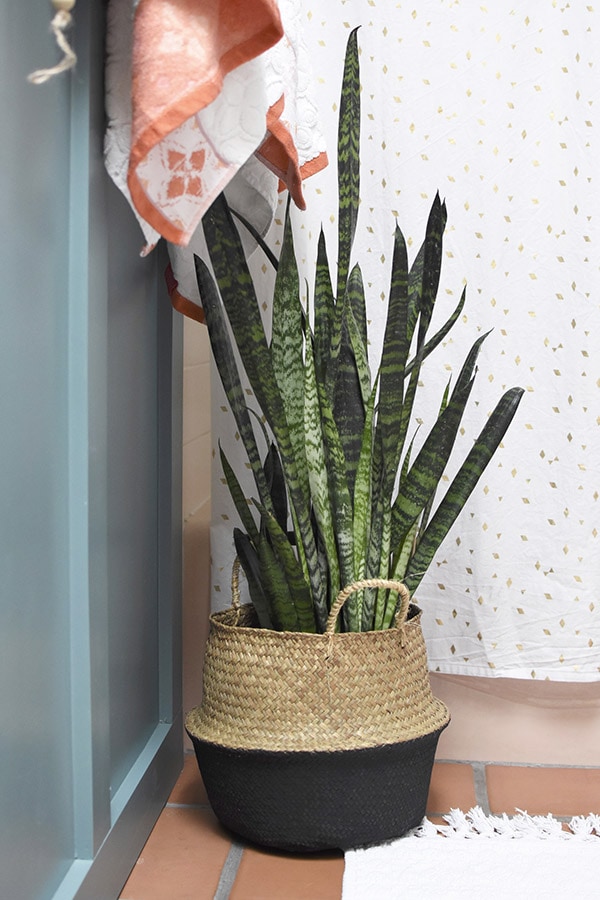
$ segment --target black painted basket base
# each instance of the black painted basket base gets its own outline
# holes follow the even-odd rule
[[[189,732],[210,802],[217,817],[225,827],[251,842],[283,850],[300,852],[336,849],[344,850],[393,840],[419,825],[424,817],[435,752],[442,729],[410,741],[376,747],[328,752],[291,752],[232,749],[202,740]]]

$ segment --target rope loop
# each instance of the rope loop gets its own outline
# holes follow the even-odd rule
[[[59,74],[70,69],[76,64],[77,57],[63,33],[70,27],[73,21],[71,11],[75,5],[75,0],[52,0],[55,13],[50,26],[57,44],[63,53],[63,59],[53,67],[37,70],[28,75],[27,81],[36,85],[42,84]]]
[[[337,597],[330,610],[325,629],[325,633],[333,635],[338,615],[348,598],[355,592],[367,588],[382,588],[396,591],[400,596],[400,604],[394,618],[394,627],[400,628],[404,641],[404,630],[410,602],[410,593],[405,585],[401,582],[393,580],[377,578],[356,581],[344,588]]]

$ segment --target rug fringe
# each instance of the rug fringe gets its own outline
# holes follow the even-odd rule
[[[443,817],[448,825],[437,825],[425,818],[420,826],[411,833],[418,837],[433,837],[439,835],[451,838],[486,838],[499,837],[509,839],[533,838],[563,840],[567,839],[594,840],[600,837],[600,815],[594,814],[573,817],[568,824],[568,831],[563,827],[563,823],[552,815],[543,816],[537,815],[531,816],[525,811],[518,809],[513,817],[503,813],[501,816],[488,815],[478,806],[472,808],[466,813],[459,809],[452,808],[449,814]]]

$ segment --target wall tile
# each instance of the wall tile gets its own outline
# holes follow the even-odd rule
[[[600,683],[572,684],[524,681],[513,679],[431,675],[433,692],[448,706],[452,718],[449,726],[441,735],[438,747],[438,757],[447,760],[469,760],[574,766],[595,766],[600,764]]]
[[[210,363],[205,363],[184,368],[183,379],[183,406],[184,410],[183,423],[183,443],[185,444],[210,432],[211,426],[210,377]]]
[[[586,815],[597,812],[600,808],[600,769],[548,767],[497,766],[486,766],[488,793],[491,812],[512,814],[518,808],[526,811],[531,815],[544,815],[551,813],[557,816],[565,816]]]
[[[190,319],[186,318],[184,322],[184,367],[206,363],[210,360],[210,346],[208,336],[208,332],[205,326]]]
[[[182,454],[183,506],[183,514],[184,520],[205,503],[210,497],[211,471],[211,434],[205,434],[184,445]]]
[[[201,702],[202,672],[205,646],[208,634],[210,606],[210,531],[211,511],[209,501],[188,518],[184,525],[183,608],[182,633],[183,641],[183,702],[184,714]],[[186,734],[185,739],[185,746],[191,749],[191,742]]]
[[[436,762],[433,769],[427,806],[428,813],[447,813],[452,808],[459,808],[466,811],[476,805],[476,798],[472,765],[466,764]]]

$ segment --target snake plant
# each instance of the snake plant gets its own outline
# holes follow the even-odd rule
[[[523,391],[515,386],[501,397],[441,500],[435,496],[449,461],[474,380],[478,353],[487,335],[477,337],[451,389],[449,385],[433,415],[434,422],[417,452],[413,452],[415,402],[422,365],[449,334],[465,305],[465,291],[445,324],[431,336],[430,329],[440,278],[446,207],[437,194],[428,217],[424,241],[411,265],[401,228],[395,228],[387,317],[380,366],[374,377],[369,370],[365,290],[359,264],[350,265],[359,207],[360,149],[360,96],[357,34],[354,30],[347,44],[339,117],[338,148],[339,233],[337,279],[331,277],[324,233],[319,238],[313,283],[304,299],[297,268],[288,206],[279,260],[258,239],[276,270],[269,340],[266,333],[235,219],[221,194],[202,220],[214,275],[200,258],[196,258],[196,271],[214,358],[253,473],[256,494],[250,504],[224,452],[220,451],[222,468],[242,525],[234,530],[234,543],[261,626],[280,630],[323,631],[329,609],[341,589],[354,581],[375,578],[401,580],[414,591],[498,446],[518,407]],[[396,592],[368,587],[353,594],[344,607],[341,629],[352,631],[380,630],[391,625],[397,605]],[[249,410],[230,336],[234,340],[260,411]]]

